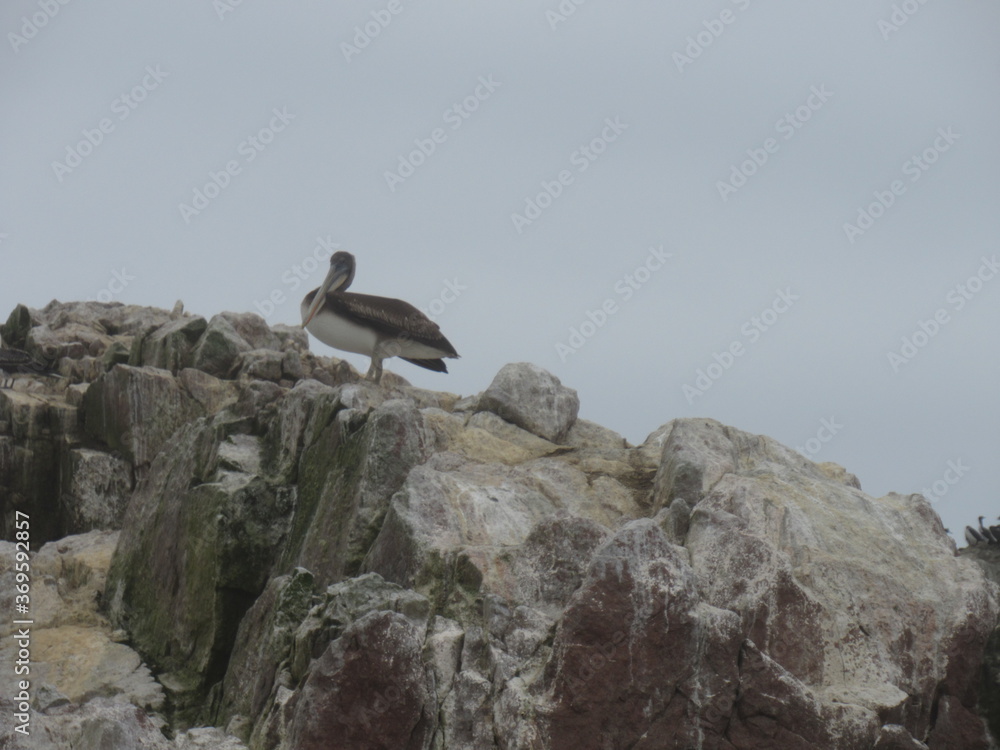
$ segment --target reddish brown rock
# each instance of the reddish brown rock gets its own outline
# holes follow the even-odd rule
[[[423,629],[400,613],[381,611],[366,615],[351,625],[316,661],[295,702],[286,747],[302,750],[329,750],[332,746],[342,750],[423,750],[429,747],[434,730],[437,712],[432,686],[421,657],[424,635]]]
[[[678,747],[731,748],[724,735],[738,687],[737,656],[741,640],[737,616],[699,604],[693,573],[681,549],[669,543],[660,529],[652,521],[633,521],[596,552],[584,583],[571,599],[557,631],[547,676],[551,687],[545,701],[547,746],[557,750],[591,747],[655,748]]]

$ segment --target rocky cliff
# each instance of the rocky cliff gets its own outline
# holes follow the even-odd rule
[[[313,356],[301,329],[267,325],[257,315],[223,313],[212,318],[113,304],[52,304],[40,311],[17,307],[1,331],[5,343],[59,359],[62,379],[23,378],[0,394],[0,490],[3,539],[16,540],[16,510],[31,518],[32,684],[30,741],[13,729],[17,699],[0,698],[0,747],[301,749],[540,750],[820,748],[828,749],[994,748],[988,726],[996,722],[998,589],[978,563],[959,556],[928,502],[919,495],[872,498],[841,466],[813,463],[775,441],[703,419],[673,419],[635,447],[604,427],[579,419],[577,394],[532,364],[507,365],[480,395],[465,398],[417,389],[388,374],[380,387],[365,382],[345,363]],[[4,611],[13,611],[16,549],[8,542],[0,555]],[[11,664],[18,646],[4,637],[4,663]],[[16,695],[6,667],[0,696]]]

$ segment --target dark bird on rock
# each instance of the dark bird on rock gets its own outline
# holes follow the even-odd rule
[[[29,374],[44,375],[51,374],[53,367],[53,363],[40,361],[25,351],[13,348],[3,348],[0,340],[0,387],[9,388],[13,385],[13,379],[8,376],[15,374]]]
[[[322,285],[305,296],[301,302],[302,325],[320,341],[337,349],[367,355],[372,360],[365,377],[378,383],[382,377],[382,360],[395,356],[429,370],[447,373],[443,358],[459,358],[458,353],[433,321],[409,303],[398,299],[347,292],[355,273],[355,257],[348,252],[338,251],[331,258],[329,271]]]
[[[965,538],[968,545],[972,546],[981,542],[985,542],[986,540],[977,530],[970,526],[965,526]]]
[[[983,516],[978,517],[979,523],[979,533],[989,544],[998,544],[998,538],[994,537],[990,530],[983,525]]]

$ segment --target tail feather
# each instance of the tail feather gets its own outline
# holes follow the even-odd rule
[[[409,362],[420,367],[437,372],[447,373],[448,371],[445,363],[443,359],[416,359],[401,357],[405,361]]]

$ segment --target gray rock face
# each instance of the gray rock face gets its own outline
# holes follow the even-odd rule
[[[267,328],[258,316],[226,313],[205,319],[126,306],[54,303],[41,312],[18,308],[3,329],[31,346],[57,351],[66,382],[22,379],[0,395],[0,516],[11,532],[15,510],[30,514],[36,543],[75,530],[121,527],[120,533],[95,531],[48,544],[34,556],[33,606],[37,606],[39,675],[32,718],[56,747],[205,747],[295,750],[319,747],[449,749],[646,748],[791,749],[989,748],[1000,723],[999,561],[980,549],[959,556],[927,501],[919,496],[869,497],[844,468],[812,462],[771,440],[703,419],[674,419],[634,447],[610,430],[577,418],[577,395],[543,370],[526,364],[505,366],[485,393],[465,398],[411,388],[388,376],[381,386],[359,381],[351,369],[312,356],[301,328]],[[0,606],[11,611],[14,571],[0,554]],[[0,724],[0,746],[18,746],[8,727]]]
[[[63,488],[60,497],[65,530],[70,533],[81,533],[94,529],[114,529],[119,527],[133,488],[132,468],[130,462],[105,452],[84,448],[73,448],[68,453],[69,466],[65,467],[60,474],[69,485]]]
[[[176,374],[179,370],[192,365],[194,348],[208,326],[206,320],[198,315],[194,317],[182,317],[168,322],[153,330],[148,336],[136,339],[137,355],[131,363],[135,365],[147,365],[168,370]]]
[[[240,356],[253,348],[237,331],[230,319],[220,314],[213,317],[209,323],[194,352],[193,367],[220,378],[228,377],[235,367]]]
[[[14,730],[14,705],[7,696],[17,696],[19,679],[10,668],[0,671],[0,709],[7,718],[0,725],[0,748],[53,750],[92,748],[96,750],[131,750],[138,747],[165,750],[175,747],[161,732],[165,722],[154,713],[164,708],[164,692],[134,649],[117,641],[107,620],[96,608],[103,592],[108,568],[118,540],[118,532],[91,532],[44,545],[30,560],[32,582],[30,620],[32,663],[29,676],[33,698],[29,718],[30,734],[26,736]],[[0,542],[0,605],[13,612],[17,551],[12,543]],[[214,728],[215,745],[197,745],[198,736],[179,735],[177,747],[207,747],[240,750],[245,746]],[[13,666],[18,646],[12,634],[16,628],[6,620],[0,626],[0,660]]]
[[[208,687],[222,676],[240,619],[266,585],[294,504],[294,489],[270,486],[239,469],[259,466],[259,444],[238,435],[225,442],[225,426],[202,419],[179,430],[152,463],[148,476],[138,487],[123,521],[123,531],[108,578],[107,595],[112,623],[129,629],[134,644],[166,673],[160,676],[172,690],[179,719],[189,726],[200,713]],[[155,609],[161,613],[155,618],[145,616]],[[182,564],[174,552],[183,549]]]
[[[576,391],[562,385],[558,378],[530,363],[507,364],[500,370],[487,390],[480,396],[478,409],[493,412],[520,427],[547,440],[557,443],[562,441],[576,420],[579,408],[579,401]]]
[[[159,452],[165,442],[174,432],[196,416],[198,411],[189,396],[168,371],[117,365],[99,378],[87,391],[83,403],[85,428],[88,434],[104,443],[113,450],[120,451],[135,466],[145,468]]]

